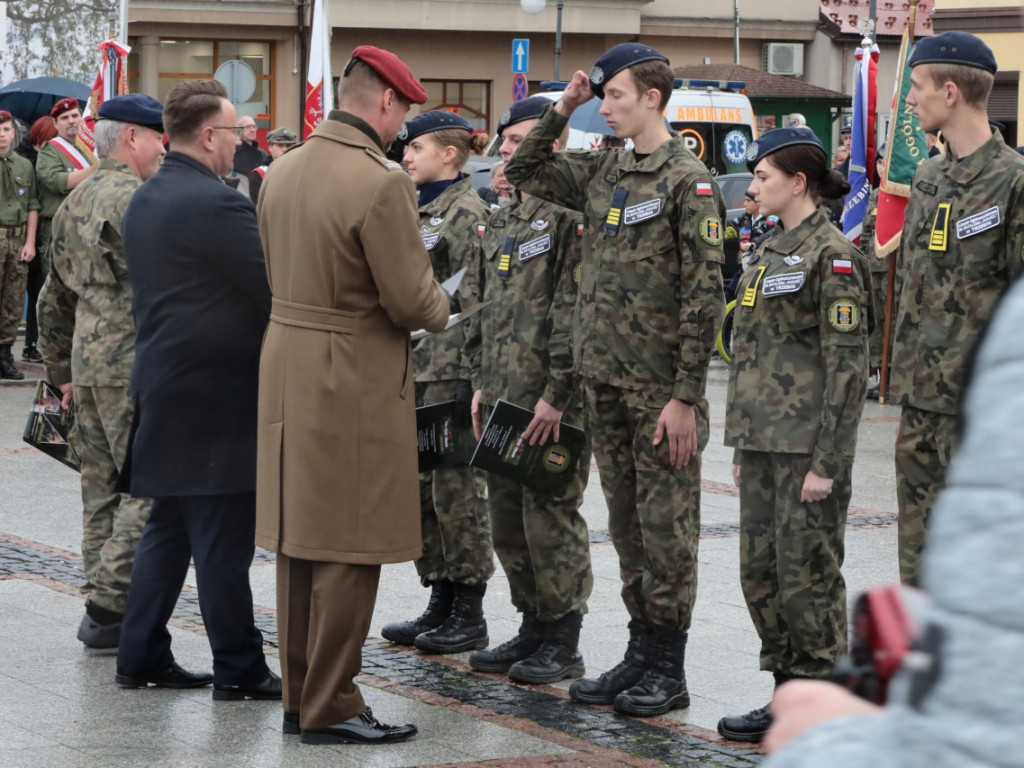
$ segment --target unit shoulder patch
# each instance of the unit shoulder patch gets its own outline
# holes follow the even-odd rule
[[[722,224],[720,218],[716,216],[708,215],[701,220],[698,230],[700,238],[706,243],[713,246],[718,246],[722,244],[723,240],[723,235]]]
[[[860,308],[858,302],[852,299],[841,299],[832,303],[829,310],[829,321],[831,326],[836,330],[845,333],[854,331],[860,326]]]

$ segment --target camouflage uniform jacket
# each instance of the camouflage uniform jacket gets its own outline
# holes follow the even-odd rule
[[[472,179],[467,176],[449,186],[435,199],[420,209],[420,232],[432,264],[435,280],[444,281],[465,266],[467,271],[456,294],[462,306],[467,308],[476,301],[477,292],[473,282],[479,258],[482,229],[490,213],[489,209],[472,187]],[[463,351],[468,330],[467,323],[462,323],[441,333],[423,339],[416,345],[413,355],[415,381],[422,382],[463,379],[471,380],[471,364]]]
[[[506,166],[506,176],[519,189],[584,213],[583,265],[574,326],[574,356],[585,379],[629,390],[641,390],[658,400],[676,398],[694,405],[703,399],[710,354],[723,313],[724,299],[721,274],[724,200],[706,169],[676,136],[639,161],[631,151],[608,150],[553,153],[552,146],[567,122],[549,106]]]
[[[47,141],[38,151],[36,163],[36,173],[39,190],[39,198],[41,206],[39,217],[46,218],[52,218],[63,201],[68,195],[67,184],[68,177],[72,171],[76,170],[65,155],[51,143]]]
[[[879,188],[874,188],[870,194],[867,207],[862,223],[862,231],[860,241],[860,250],[869,260],[875,270],[874,262],[879,261],[883,264],[887,264],[886,259],[877,259],[874,244],[875,228],[878,206]]]
[[[890,392],[893,403],[950,415],[958,413],[966,359],[1008,285],[1024,270],[1024,158],[1006,146],[998,132],[992,138],[969,156],[959,161],[948,153],[919,165],[915,174],[896,264],[894,339]]]
[[[133,194],[143,181],[124,163],[108,158],[100,161],[99,170],[71,191],[64,205],[54,218],[51,249],[53,264],[37,304],[43,355],[49,380],[58,385],[69,382],[85,386],[125,386],[129,384],[136,336],[132,310],[132,292],[124,255],[121,233],[123,215]]]
[[[852,464],[859,421],[863,406],[868,364],[868,326],[866,309],[870,303],[870,275],[865,257],[830,223],[827,213],[819,209],[790,231],[777,231],[752,254],[751,264],[740,279],[734,316],[731,366],[727,405],[725,444],[744,450],[812,455],[812,470],[823,477],[834,478]]]
[[[574,372],[572,348],[572,321],[577,292],[580,258],[580,243],[578,215],[533,196],[523,201],[517,193],[511,204],[495,210],[488,223],[477,278],[483,300],[490,302],[480,313],[474,325],[469,346],[474,365],[473,387],[482,390],[482,402],[492,404],[499,398],[533,410],[539,397],[562,412],[572,404],[578,404],[579,381]],[[508,256],[507,272],[500,272],[504,254]]]

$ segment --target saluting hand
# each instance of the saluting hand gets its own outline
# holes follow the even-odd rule
[[[664,438],[668,437],[670,465],[677,470],[688,464],[690,458],[696,455],[698,450],[694,407],[676,399],[671,399],[663,409],[658,420],[653,445],[658,447]]]
[[[592,99],[594,95],[590,86],[589,76],[581,70],[577,70],[568,84],[559,100],[555,106],[556,111],[564,117],[569,118],[576,108]]]

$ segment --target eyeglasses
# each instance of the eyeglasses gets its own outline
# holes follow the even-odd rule
[[[234,132],[235,137],[241,138],[243,134],[244,128],[240,126],[206,126],[215,130],[229,130]]]

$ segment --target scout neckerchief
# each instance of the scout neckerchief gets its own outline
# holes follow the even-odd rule
[[[3,195],[5,200],[17,200],[17,194],[14,175],[12,152],[8,152],[7,155],[0,156],[0,161],[3,165]]]

